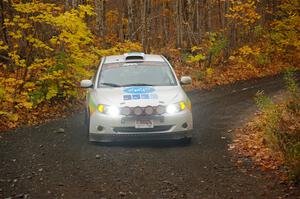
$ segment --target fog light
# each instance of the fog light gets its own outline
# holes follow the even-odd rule
[[[184,128],[187,128],[188,126],[188,124],[186,122],[182,124],[183,129]]]
[[[145,109],[145,113],[148,115],[154,114],[153,113],[154,111],[152,107],[151,106],[147,106]]]
[[[140,107],[138,106],[134,108],[133,111],[135,115],[141,115],[143,113],[143,109]]]
[[[102,131],[103,130],[103,126],[99,125],[97,128],[98,131]]]

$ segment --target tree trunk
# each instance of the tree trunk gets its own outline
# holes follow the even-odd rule
[[[200,8],[199,1],[197,0],[195,2],[195,18],[194,23],[195,31],[197,35],[197,42],[198,44],[201,39],[201,23]]]
[[[5,26],[4,25],[4,7],[3,0],[0,0],[0,21],[1,25],[2,29],[1,27],[2,36],[4,40],[7,45],[9,44],[8,42],[7,31]]]
[[[146,51],[146,39],[147,35],[146,26],[146,5],[147,7],[146,3],[147,5],[146,1],[148,0],[141,0],[142,9],[141,10],[141,15],[142,25],[141,23],[142,28],[141,41],[144,51],[145,53]]]
[[[162,36],[163,34],[163,45],[166,46],[168,42],[169,38],[169,33],[168,35],[169,30],[168,23],[168,16],[166,16],[167,12],[169,9],[168,3],[169,2],[165,1],[163,3],[163,23],[162,21],[163,25],[162,30],[163,31]]]
[[[182,12],[182,2],[181,0],[177,0],[176,3],[176,22],[175,20],[176,28],[176,46],[177,48],[181,48],[182,46],[182,37],[183,39],[182,32],[182,23],[183,19]]]
[[[212,10],[210,0],[208,0],[206,1],[207,7],[207,31],[210,32],[212,31],[212,25],[211,16],[212,18],[211,12],[211,8]]]
[[[222,30],[224,27],[224,17],[223,6],[221,2],[221,0],[218,0],[218,12],[219,22],[219,26]]]
[[[102,38],[105,34],[105,0],[95,0],[95,4],[96,20],[96,27],[97,35],[101,36]]]
[[[147,16],[149,20],[146,21],[146,25],[147,29],[146,27],[147,34],[146,41],[147,39],[146,46],[146,53],[150,53],[151,50],[150,45],[152,40],[151,33],[151,21],[152,23],[151,16],[151,0],[146,0],[146,18]]]
[[[124,29],[125,29],[123,22],[124,16],[125,18],[123,10],[119,11],[122,13],[120,14],[119,18],[120,16],[119,21],[120,21],[119,26],[119,40],[122,42],[124,42],[124,31],[125,33]]]
[[[194,16],[193,9],[193,1],[191,0],[187,0],[187,23],[184,23],[188,26],[184,29],[186,30],[186,34],[188,39],[188,47],[194,46],[193,45],[193,39],[194,31],[193,16]]]
[[[128,16],[128,39],[133,40],[134,25],[133,23],[134,19],[133,12],[133,0],[127,0]]]

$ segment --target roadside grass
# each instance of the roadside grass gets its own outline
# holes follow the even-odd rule
[[[235,151],[240,155],[244,157],[251,157],[254,162],[263,168],[276,170],[283,178],[296,183],[300,183],[300,95],[299,88],[295,79],[292,71],[287,71],[284,78],[286,83],[288,96],[284,96],[284,99],[278,103],[274,103],[271,98],[264,95],[263,92],[258,92],[255,98],[256,103],[260,111],[253,120],[240,129],[235,130],[237,134],[232,145],[228,148]]]

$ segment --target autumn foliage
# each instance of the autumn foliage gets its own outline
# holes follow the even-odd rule
[[[255,163],[259,165],[264,169],[271,169],[277,172],[284,179],[289,179],[296,182],[300,182],[300,105],[300,95],[299,88],[291,72],[288,72],[285,77],[288,91],[283,99],[281,98],[277,104],[273,102],[270,98],[266,96],[261,92],[258,93],[255,99],[260,111],[253,119],[242,128],[236,130],[236,135],[233,144],[229,145],[229,150],[233,150],[243,157],[248,157],[253,159]]]
[[[49,116],[47,112],[51,112],[58,113],[59,106],[67,108],[69,103],[74,102],[82,97],[78,89],[78,83],[81,79],[92,76],[91,69],[97,65],[101,56],[112,54],[120,53],[132,50],[141,50],[139,45],[132,43],[117,44],[114,48],[102,50],[94,43],[96,39],[85,22],[86,17],[94,15],[91,5],[81,5],[76,9],[72,9],[68,11],[64,11],[59,5],[35,1],[28,3],[14,2],[11,7],[14,11],[14,15],[7,14],[3,24],[5,29],[4,40],[0,40],[0,47],[1,57],[3,61],[0,65],[0,108],[1,127],[14,127],[22,122],[27,122],[24,124],[32,124],[36,122],[44,116]]]
[[[13,0],[5,0],[0,2],[1,27],[0,32],[0,129],[12,128],[22,125],[33,124],[43,121],[42,118],[50,118],[74,108],[78,108],[84,93],[78,87],[78,82],[84,78],[90,78],[99,63],[100,58],[107,55],[118,54],[131,51],[144,51],[148,53],[156,53],[165,55],[170,59],[178,75],[190,75],[195,79],[192,87],[205,88],[230,83],[240,80],[276,74],[289,67],[299,68],[300,51],[299,28],[300,24],[299,13],[299,2],[295,0],[281,0],[274,4],[256,0],[216,0],[212,1],[160,0],[125,1],[116,0],[112,1],[102,0],[96,1],[60,0],[56,1],[44,0],[27,1]]]

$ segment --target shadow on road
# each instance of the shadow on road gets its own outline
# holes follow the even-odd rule
[[[192,142],[189,143],[181,140],[170,140],[154,141],[148,140],[150,141],[131,141],[113,142],[105,143],[95,142],[91,142],[89,143],[90,145],[108,147],[116,147],[135,148],[144,148],[142,147],[151,148],[170,148],[183,147],[187,147],[192,145]]]

